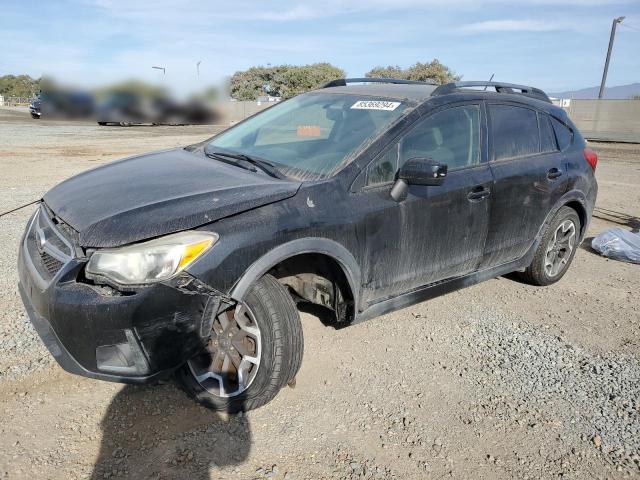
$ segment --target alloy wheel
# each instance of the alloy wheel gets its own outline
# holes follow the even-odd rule
[[[192,374],[198,383],[211,394],[221,397],[234,397],[244,392],[252,383],[255,378],[260,365],[262,349],[260,329],[251,310],[244,303],[238,303],[236,307],[222,312],[214,319],[208,344],[203,352],[189,360],[188,364]]]
[[[564,220],[557,228],[552,239],[549,244],[546,251],[544,268],[546,273],[549,277],[554,277],[561,273],[567,264],[575,247],[576,239],[576,228],[573,220]]]

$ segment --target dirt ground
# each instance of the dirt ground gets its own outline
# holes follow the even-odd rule
[[[0,479],[167,478],[381,479],[466,478],[624,478],[640,474],[640,266],[605,259],[583,244],[566,276],[556,286],[541,288],[525,285],[510,276],[499,278],[345,329],[335,330],[308,314],[302,314],[306,350],[295,388],[286,388],[268,405],[243,416],[220,415],[196,405],[172,382],[149,386],[126,386],[70,376],[55,364],[28,322],[18,295],[16,265],[19,238],[34,206],[0,217],[0,329]],[[102,127],[92,124],[31,120],[24,109],[0,109],[0,212],[37,199],[50,187],[69,176],[123,156],[200,141],[219,131],[220,127]],[[614,226],[640,228],[640,145],[592,144],[601,157],[596,174],[601,189],[588,237]]]

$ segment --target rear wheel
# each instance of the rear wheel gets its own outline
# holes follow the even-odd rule
[[[246,301],[218,314],[212,325],[211,334],[205,350],[191,358],[179,372],[179,376],[187,392],[206,407],[232,413],[254,409],[265,404],[275,397],[279,390],[293,380],[301,364],[303,351],[303,338],[300,320],[295,304],[284,286],[268,274],[255,283],[246,296]]]
[[[553,284],[562,278],[568,269],[577,250],[581,227],[579,216],[571,207],[561,207],[549,224],[537,249],[531,264],[521,275],[524,280],[531,284],[543,286]]]

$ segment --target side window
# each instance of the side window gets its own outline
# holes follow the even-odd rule
[[[540,149],[540,138],[538,128],[537,115],[535,111],[527,108],[508,105],[489,105],[490,119],[493,144],[493,160],[502,160],[539,153]]]
[[[573,132],[564,124],[553,117],[551,117],[551,120],[555,134],[560,150],[564,150],[569,147],[573,140]]]
[[[446,164],[449,170],[453,170],[478,164],[480,160],[480,107],[476,105],[466,105],[443,110],[427,117],[418,124],[400,141],[400,166],[410,159],[418,157],[429,157],[436,162]]]
[[[540,128],[540,139],[541,151],[542,153],[553,152],[557,151],[558,149],[555,136],[548,116],[542,113],[538,113],[539,124]]]
[[[446,164],[450,170],[476,165],[480,162],[480,107],[476,105],[466,105],[447,109],[436,113],[422,120],[381,156],[369,165],[367,172],[367,185],[371,186],[384,184],[394,180],[398,168],[408,160],[414,158],[423,158],[428,157],[437,162]]]

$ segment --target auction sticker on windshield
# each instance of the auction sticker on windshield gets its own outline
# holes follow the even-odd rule
[[[357,109],[380,110],[393,111],[402,103],[400,102],[383,101],[375,100],[361,100],[352,105],[350,109]]]

